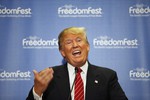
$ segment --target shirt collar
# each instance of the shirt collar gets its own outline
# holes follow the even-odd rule
[[[70,65],[72,64],[67,63],[68,71],[72,73],[73,75],[75,72],[75,66]],[[79,67],[82,69],[82,73],[87,73],[88,66],[88,62],[86,60],[86,62],[83,66]]]

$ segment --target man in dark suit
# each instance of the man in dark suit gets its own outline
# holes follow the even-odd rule
[[[67,63],[63,65],[52,67],[54,68],[47,68],[41,71],[42,72],[38,72],[35,70],[33,71],[35,77],[34,81],[34,85],[29,94],[27,98],[27,100],[128,100],[119,83],[118,84],[118,80],[116,72],[110,69],[97,66],[90,64],[88,60],[88,56],[89,50],[90,50],[89,45],[84,28],[80,27],[69,27],[71,28],[64,29],[60,34],[58,38],[59,50],[62,56],[63,56]],[[80,76],[83,83],[83,92],[82,99],[76,99],[75,94],[76,96],[75,90],[76,92],[75,85],[76,77],[78,72],[76,72],[76,68],[81,69],[82,71]]]

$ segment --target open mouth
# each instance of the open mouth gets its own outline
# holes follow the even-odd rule
[[[81,55],[81,51],[77,50],[75,51],[73,51],[72,55],[75,56],[80,56]]]

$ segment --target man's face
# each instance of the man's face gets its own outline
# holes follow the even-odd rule
[[[76,67],[80,67],[85,64],[86,61],[88,57],[89,47],[89,45],[86,41],[83,35],[79,34],[65,34],[65,36],[63,38],[62,47],[60,51],[62,55],[67,61],[67,62]]]

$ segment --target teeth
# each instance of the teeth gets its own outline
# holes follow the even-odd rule
[[[79,51],[74,51],[73,54],[74,55],[82,53]]]
[[[75,51],[72,53],[79,53],[81,51]]]

